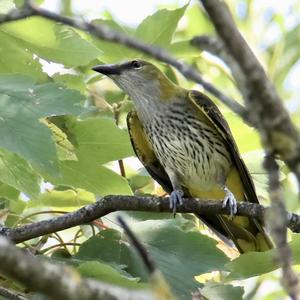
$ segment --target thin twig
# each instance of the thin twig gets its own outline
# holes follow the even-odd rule
[[[129,227],[123,219],[119,216],[118,215],[118,220],[121,226],[125,232],[129,239],[132,244],[137,251],[141,258],[149,274],[152,274],[155,270],[156,268],[154,263],[151,258],[148,254],[146,249],[137,238],[133,233]]]

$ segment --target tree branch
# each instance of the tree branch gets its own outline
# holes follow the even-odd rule
[[[4,299],[15,300],[28,300],[28,298],[24,297],[22,294],[15,291],[10,290],[3,287],[0,287],[0,296],[2,296],[6,298]]]
[[[153,294],[148,290],[130,290],[95,280],[82,278],[76,270],[68,266],[55,264],[51,263],[44,259],[39,258],[26,253],[12,244],[5,237],[0,237],[0,273],[16,280],[32,290],[40,292],[48,296],[52,299],[77,300],[129,300],[154,300]]]
[[[51,20],[65,24],[84,31],[88,31],[92,35],[98,38],[112,42],[124,45],[130,48],[137,50],[161,61],[173,66],[187,78],[199,84],[207,91],[213,95],[229,107],[236,113],[246,120],[248,115],[244,107],[233,99],[227,96],[210,83],[204,80],[201,75],[196,69],[189,65],[179,61],[162,48],[151,46],[141,41],[124,34],[116,31],[104,25],[96,25],[89,22],[86,22],[63,16],[38,7],[34,5],[29,1],[26,6],[18,10],[14,10],[7,14],[0,16],[0,24],[6,23],[11,21],[18,20],[31,16],[37,15]]]
[[[285,212],[285,205],[279,179],[279,169],[278,165],[275,160],[273,155],[268,155],[270,156],[266,156],[264,164],[265,168],[268,172],[269,176],[269,191],[272,202],[271,208],[272,207],[266,215],[266,221],[270,228],[272,236],[278,251],[278,259],[282,269],[283,276],[282,278],[283,284],[291,298],[295,300],[300,298],[300,283],[297,274],[293,271],[292,266],[292,255],[291,250],[287,243],[287,216]]]
[[[244,74],[248,94],[245,98],[245,102],[249,116],[250,122],[259,130],[262,141],[265,148],[268,152],[279,154],[291,170],[296,175],[300,188],[300,136],[272,83],[268,78],[263,68],[238,30],[228,8],[224,2],[219,0],[200,0],[203,5],[215,27],[218,34],[226,47],[228,52],[239,66]]]
[[[159,212],[170,212],[168,197],[158,197],[130,196],[108,195],[98,200],[94,203],[83,207],[76,211],[68,213],[62,216],[30,224],[15,228],[8,228],[4,227],[0,228],[0,235],[4,235],[15,243],[19,243],[30,239],[90,222],[96,219],[104,216],[112,212],[119,211],[136,211]],[[190,213],[219,214],[230,215],[229,208],[222,208],[222,201],[203,201],[191,198],[192,199],[184,199],[183,205],[177,208],[177,213]],[[237,208],[237,215],[254,217],[262,221],[264,220],[264,214],[270,209],[258,204],[245,202],[239,202]],[[293,232],[300,232],[300,216],[296,214],[286,213],[287,225]]]

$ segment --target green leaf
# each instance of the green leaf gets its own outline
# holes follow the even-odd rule
[[[64,64],[66,66],[74,67],[75,66],[86,65],[100,54],[99,50],[92,44],[83,38],[73,29],[71,27],[59,24],[41,17],[33,17],[7,24],[1,26],[2,31],[12,37],[16,43],[23,45],[23,49],[26,48],[32,52],[45,59]]]
[[[216,242],[205,236],[200,234],[198,230],[183,230],[187,226],[188,221],[179,218],[176,220],[171,219],[167,220],[150,220],[139,222],[134,227],[134,231],[142,242],[144,243],[151,256],[158,266],[164,275],[177,296],[181,299],[190,299],[190,293],[198,288],[199,284],[193,279],[197,275],[217,270],[223,269],[225,264],[228,260],[220,250],[216,248]]]
[[[39,192],[40,188],[39,187],[39,179],[38,175],[34,172],[28,163],[23,159],[17,155],[6,150],[0,148],[0,180],[4,183],[16,189],[25,193],[29,196],[36,196]],[[12,195],[13,190],[9,191],[6,189],[10,196],[15,196],[15,191]]]
[[[47,191],[39,195],[38,198],[29,201],[28,204],[29,207],[53,207],[66,208],[64,209],[79,207],[95,202],[95,198],[93,194],[80,189],[72,190],[73,189],[62,190],[64,191],[53,190]]]
[[[193,57],[198,56],[201,54],[201,50],[198,49],[192,46],[191,47],[190,40],[184,40],[182,41],[174,42],[166,47],[167,51],[177,57],[183,57],[185,58],[191,56]]]
[[[117,127],[112,119],[106,118],[92,118],[82,121],[69,120],[67,123],[68,128],[76,138],[77,150],[77,156],[82,160],[88,160],[100,164],[115,160],[122,159],[126,157],[134,155],[127,132]]]
[[[115,285],[124,287],[129,288],[140,288],[145,287],[145,284],[139,284],[137,279],[131,278],[133,279],[130,279],[124,276],[114,268],[107,264],[102,263],[98,261],[90,261],[92,262],[87,262],[83,263],[77,268],[81,274],[82,275],[86,277],[92,278],[105,282]]]
[[[166,45],[170,44],[174,33],[177,27],[179,21],[183,15],[188,5],[188,4],[180,8],[173,10],[169,10],[165,9],[159,10],[152,15],[145,18],[142,22],[138,27],[134,35],[134,37],[148,43],[148,44],[166,47]]]
[[[69,89],[72,89],[77,90],[83,94],[84,94],[85,90],[84,78],[83,75],[65,74],[54,74],[52,77],[55,82],[62,83],[63,85]]]
[[[226,263],[226,267],[231,273],[225,278],[228,280],[232,280],[245,279],[251,277],[256,276],[276,270],[280,266],[275,261],[275,257],[277,257],[277,249],[273,249],[268,251],[262,252],[251,252],[240,255],[240,256],[227,264]],[[299,251],[300,245],[300,236],[294,234],[292,242],[288,243],[292,251],[293,264],[300,264],[300,255]]]
[[[143,54],[139,52],[119,44],[109,42],[95,38],[92,38],[93,42],[96,47],[101,50],[101,54],[98,57],[99,60],[106,63],[114,62],[118,62],[125,59],[123,58],[129,59],[139,57]],[[113,20],[106,20],[98,19],[93,21],[94,24],[102,26],[106,26],[116,31],[126,35],[130,34],[125,28],[121,26]]]
[[[0,182],[0,196],[5,198],[9,200],[16,201],[18,199],[20,192],[16,189],[12,187],[11,186],[4,183]]]
[[[190,293],[198,288],[200,284],[195,281],[194,277],[200,274],[218,270],[224,269],[224,265],[228,260],[222,252],[216,248],[216,242],[194,230],[184,230],[189,222],[177,216],[176,220],[172,219],[139,221],[134,223],[130,222],[130,226],[143,244],[176,293],[179,299],[190,299]],[[126,271],[135,277],[141,277],[145,282],[148,278],[144,267],[132,246],[123,242],[120,233],[114,230],[106,231],[82,244],[79,251],[75,257],[80,259],[91,260],[99,260],[114,265],[126,265]]]
[[[28,81],[18,79],[19,75],[0,75],[0,137],[1,135],[0,146],[1,146],[21,156],[26,159],[39,169],[43,170],[53,175],[58,175],[58,164],[55,145],[52,139],[51,131],[43,124],[38,120],[41,118],[54,115],[75,114],[79,114],[83,110],[80,104],[84,98],[77,91],[65,89],[56,84],[33,85],[28,88]],[[21,82],[21,85],[13,84],[15,78]]]
[[[234,300],[242,300],[243,298],[244,291],[242,287],[235,287],[231,285],[228,285],[220,283],[207,283],[201,290],[201,295],[205,297],[210,300],[229,300],[227,299]]]
[[[200,9],[198,3],[194,3],[196,4],[190,6],[185,15],[186,19],[186,23],[185,37],[186,39],[190,39],[197,35],[203,35],[214,34],[214,29],[212,24],[209,18],[205,12],[204,10]]]
[[[114,172],[100,165],[88,160],[83,161],[79,160],[80,161],[61,161],[60,164],[61,173],[61,177],[49,178],[49,182],[50,181],[55,184],[62,184],[70,186],[74,188],[81,188],[86,190],[97,195],[117,194],[126,195],[131,195],[132,192],[128,184],[127,180]]]
[[[42,67],[38,59],[39,58],[33,58],[33,54],[26,50],[23,44],[8,34],[2,31],[2,27],[0,27],[0,42],[1,40],[0,49],[0,74],[7,73],[18,73],[28,75],[39,80],[41,82],[46,80],[47,76],[42,70]]]
[[[44,122],[48,127],[51,131],[53,135],[53,138],[55,142],[57,148],[57,152],[59,160],[77,160],[76,154],[75,153],[75,149],[72,143],[69,141],[67,136],[65,132],[60,129],[60,128],[50,121],[48,120],[44,120]]]

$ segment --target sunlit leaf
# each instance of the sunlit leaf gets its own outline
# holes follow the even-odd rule
[[[32,52],[45,59],[64,64],[66,66],[73,66],[85,65],[98,56],[100,52],[93,44],[83,39],[73,28],[39,17],[33,17],[0,26],[2,31],[12,37],[15,42],[23,45],[23,48],[27,48]]]
[[[163,46],[170,44],[170,43],[179,21],[183,15],[188,5],[182,7],[174,10],[169,10],[165,9],[159,10],[152,15],[145,18],[142,22],[138,27],[134,35],[136,38],[148,43],[152,45]]]
[[[209,300],[229,300],[227,299],[234,300],[239,300],[243,299],[243,297],[244,291],[242,287],[235,287],[231,285],[220,283],[207,283],[201,290],[201,294]]]

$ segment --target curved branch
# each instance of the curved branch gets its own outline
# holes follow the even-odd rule
[[[229,107],[236,113],[246,120],[248,119],[248,115],[244,107],[233,99],[224,94],[212,84],[204,80],[201,75],[196,69],[189,65],[179,61],[162,48],[151,46],[141,41],[112,29],[104,25],[97,25],[87,22],[60,15],[38,7],[34,5],[29,1],[26,6],[18,10],[14,10],[6,15],[0,15],[0,24],[36,15],[58,22],[65,24],[84,31],[88,31],[92,35],[98,38],[116,43],[121,44],[149,55],[150,56],[173,66],[187,78],[199,84],[207,91],[213,95]]]
[[[14,291],[8,289],[3,287],[0,287],[0,296],[2,296],[6,299],[11,300],[29,300],[28,298],[24,297],[21,293]]]
[[[154,300],[154,295],[148,290],[131,290],[91,279],[81,278],[78,272],[74,269],[68,266],[51,263],[44,259],[30,255],[13,245],[5,237],[0,237],[0,273],[16,280],[32,290],[40,292],[48,296],[52,299],[79,300],[83,299],[88,300]],[[16,298],[20,300],[25,298]]]
[[[76,211],[68,213],[62,216],[29,224],[15,228],[8,228],[4,227],[0,228],[0,235],[4,235],[14,242],[19,243],[37,237],[79,225],[87,223],[104,216],[112,212],[119,211],[136,211],[159,212],[170,212],[169,203],[169,198],[156,197],[130,196],[108,195],[98,200],[94,203],[85,206]],[[177,208],[177,213],[194,213],[219,214],[230,215],[229,208],[222,208],[222,201],[203,201],[191,198],[183,200],[183,205]],[[237,215],[254,217],[262,221],[266,212],[269,208],[253,203],[244,202],[238,203],[237,210]],[[285,213],[288,221],[287,225],[293,232],[300,232],[300,216],[296,214]]]

